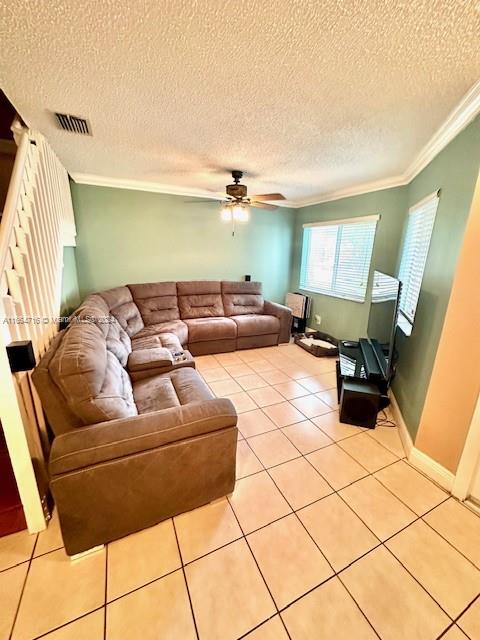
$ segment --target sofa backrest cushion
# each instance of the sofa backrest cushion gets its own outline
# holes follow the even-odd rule
[[[221,317],[225,316],[221,293],[221,286],[219,281],[184,281],[177,283],[178,300],[181,319],[190,319],[210,317]]]
[[[122,367],[126,367],[129,355],[132,351],[132,347],[130,338],[114,316],[110,315],[109,317],[108,330],[106,341],[107,350],[115,355],[119,361]]]
[[[53,381],[62,393],[70,411],[78,417],[83,425],[93,424],[107,420],[133,416],[139,414],[134,402],[131,382],[127,373],[120,363],[116,355],[107,349],[108,324],[105,328],[91,322],[80,323],[74,322],[65,330],[65,334],[49,364],[49,372]]]
[[[128,285],[129,289],[142,317],[145,326],[152,325],[179,319],[179,312],[177,298],[176,282],[160,282],[155,283]]]
[[[237,282],[227,281],[222,281],[221,286],[223,302],[226,316],[250,314],[262,314],[264,307],[264,299],[262,293],[262,282],[242,281]]]
[[[63,331],[54,336],[49,348],[42,357],[32,373],[32,378],[36,389],[38,393],[49,424],[51,428],[56,436],[69,431],[76,427],[83,426],[83,422],[69,407],[62,392],[52,378],[49,371],[50,363],[66,333],[67,332]]]
[[[123,286],[101,292],[99,295],[105,300],[110,312],[118,321],[121,327],[125,330],[130,338],[135,335],[144,328],[144,322],[137,306],[133,300],[130,288]]]
[[[96,294],[92,294],[86,298],[82,305],[72,314],[70,322],[88,322],[96,324],[102,331],[106,341],[107,349],[115,355],[123,367],[126,367],[127,361],[132,349],[130,337],[122,327],[117,319],[110,313],[108,305],[100,295]]]

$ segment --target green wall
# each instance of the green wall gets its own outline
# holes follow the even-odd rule
[[[275,301],[283,301],[289,282],[294,213],[290,209],[280,208],[274,212],[252,209],[250,223],[237,225],[234,238],[230,224],[220,221],[219,204],[187,203],[191,198],[138,191],[71,184],[77,231],[76,259],[81,297],[90,292],[128,283],[198,279],[243,279],[244,274],[251,274],[252,279],[263,282],[265,296]]]
[[[453,279],[480,163],[480,116],[456,137],[410,184],[406,186],[338,200],[300,209],[296,217],[291,288],[298,291],[301,259],[302,225],[307,222],[353,217],[378,213],[382,216],[378,224],[371,267],[393,274],[398,273],[401,243],[405,230],[409,207],[437,189],[442,189],[412,335],[406,338],[400,331],[398,343],[399,363],[393,389],[412,438],[416,435],[440,337]],[[321,329],[337,337],[355,339],[366,334],[368,311],[367,305],[321,295],[313,295],[314,302],[310,326],[314,327],[313,314],[322,315]]]
[[[69,315],[80,303],[80,296],[76,263],[74,247],[65,247],[63,255],[63,269],[62,278],[61,301],[61,315]]]
[[[412,335],[408,338],[400,333],[398,348],[400,356],[398,371],[393,389],[412,437],[416,436],[441,334],[454,276],[480,165],[480,116],[462,132],[405,188],[407,195],[407,208],[436,190],[441,189],[440,197]],[[467,349],[459,335],[459,349]]]
[[[302,208],[297,211],[296,218],[291,289],[300,292],[299,285],[303,231],[303,224],[318,221],[340,219],[377,214],[381,216],[378,222],[372,257],[372,267],[393,274],[397,263],[399,247],[399,238],[402,232],[406,205],[406,196],[404,188],[395,188]],[[309,327],[318,328],[339,338],[354,339],[365,334],[369,311],[368,304],[351,301],[320,294],[302,291],[313,298],[313,305]],[[319,314],[322,319],[320,327],[314,326],[313,319],[315,314]]]

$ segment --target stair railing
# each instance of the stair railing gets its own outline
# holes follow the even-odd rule
[[[14,124],[13,128],[18,147],[0,226],[0,418],[8,448],[29,531],[34,532],[45,528],[47,481],[45,462],[49,449],[49,439],[41,404],[31,380],[31,372],[11,373],[5,347],[13,341],[30,340],[37,361],[44,353],[57,331],[60,308],[64,245],[74,245],[75,229],[68,175],[61,163],[42,135]]]

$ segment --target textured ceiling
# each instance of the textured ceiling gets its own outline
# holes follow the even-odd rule
[[[26,121],[46,135],[69,171],[219,191],[229,180],[222,168],[243,168],[250,193],[280,190],[292,201],[312,200],[327,192],[402,174],[480,75],[480,4],[461,0],[250,0],[162,0],[0,0],[0,85]],[[59,111],[89,118],[94,137],[75,136],[57,129],[50,111]]]

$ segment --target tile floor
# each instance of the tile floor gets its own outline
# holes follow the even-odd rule
[[[174,639],[179,640],[313,640],[317,639],[480,640],[480,518],[450,497],[406,462],[397,428],[383,426],[371,431],[340,423],[336,409],[334,359],[316,359],[292,344],[283,346],[197,358],[198,370],[215,393],[230,396],[240,414],[236,488],[232,495],[108,545],[105,549],[73,562],[65,556],[56,516],[46,531],[35,537],[22,532],[0,539],[0,640],[32,640],[40,637],[50,640]]]

